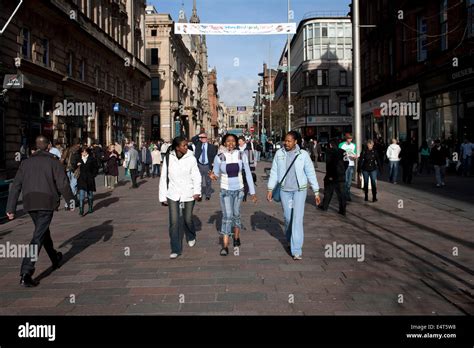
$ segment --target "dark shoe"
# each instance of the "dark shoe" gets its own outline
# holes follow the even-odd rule
[[[40,283],[32,279],[31,275],[27,274],[25,274],[21,276],[20,285],[24,287],[35,287]]]
[[[373,194],[373,200],[371,201],[375,202],[379,201],[377,199],[377,195],[375,194]]]
[[[228,249],[229,248],[222,248],[220,252],[220,255],[223,256],[227,256],[229,252]]]
[[[368,193],[365,193],[365,196],[364,201],[368,201]]]
[[[80,216],[84,216],[84,209],[85,208],[81,207],[79,209],[79,214]]]
[[[53,271],[54,270],[55,270],[61,267],[61,262],[63,258],[63,254],[61,252],[57,252],[57,261],[52,264]]]
[[[240,238],[236,238],[238,239],[234,239],[233,242],[233,246],[235,247],[239,247],[241,245],[240,240]]]
[[[206,197],[206,200],[209,201],[210,199],[210,197]]]
[[[344,211],[340,211],[337,213],[343,216],[346,216],[346,212]]]
[[[323,211],[327,211],[327,209],[325,209],[323,205],[319,205],[317,206],[318,208],[319,209]]]
[[[89,208],[88,211],[89,215],[91,213],[93,213],[93,200],[89,200],[88,203]]]

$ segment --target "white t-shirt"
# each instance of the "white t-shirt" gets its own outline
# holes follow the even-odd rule
[[[351,143],[349,144],[346,142],[344,142],[339,145],[339,148],[343,149],[347,154],[347,156],[346,157],[349,163],[349,166],[354,166],[355,164],[354,160],[350,158],[353,157],[357,157],[357,152],[355,143]]]

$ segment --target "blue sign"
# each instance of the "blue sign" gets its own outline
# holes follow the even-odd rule
[[[237,106],[237,111],[240,112],[245,112],[246,111],[246,107],[244,106]]]
[[[115,103],[113,106],[113,111],[115,112],[119,112],[120,110],[120,105],[119,103]]]

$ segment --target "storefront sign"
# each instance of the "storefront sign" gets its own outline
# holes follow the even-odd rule
[[[474,75],[474,68],[470,67],[465,69],[464,69],[458,72],[452,73],[451,78],[452,76],[452,80],[456,80],[470,75]]]
[[[115,103],[113,106],[113,111],[115,112],[119,112],[120,110],[120,105],[119,103]]]
[[[296,34],[296,23],[281,23],[259,24],[211,24],[197,23],[199,24],[191,23],[175,23],[175,33],[178,34],[201,35],[261,35]]]

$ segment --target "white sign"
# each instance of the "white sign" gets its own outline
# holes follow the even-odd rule
[[[296,23],[281,23],[259,24],[221,24],[191,23],[175,23],[175,34],[206,35],[261,35],[296,34]]]

